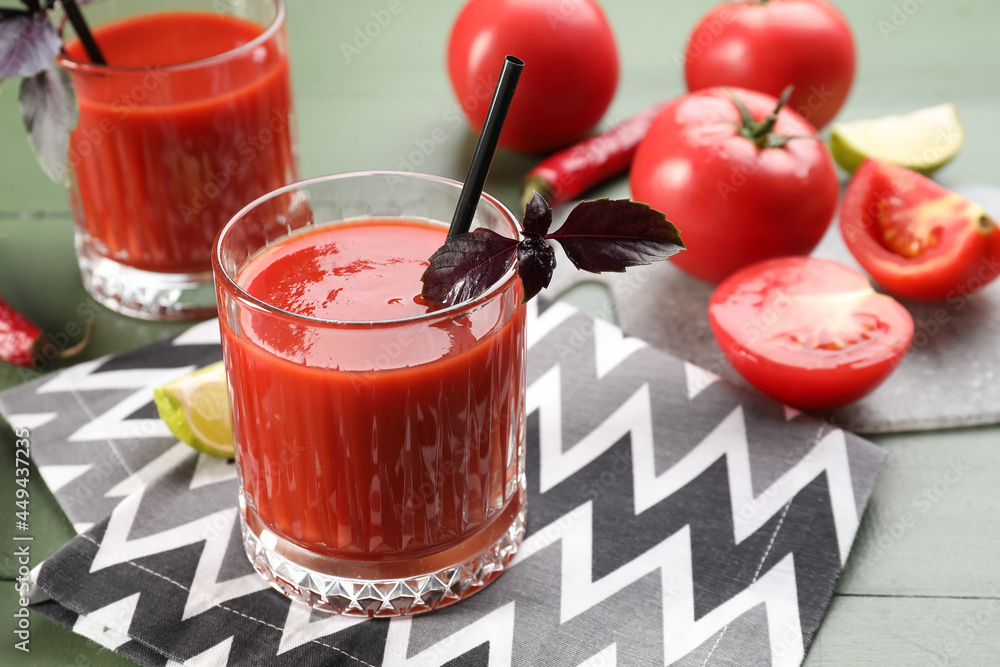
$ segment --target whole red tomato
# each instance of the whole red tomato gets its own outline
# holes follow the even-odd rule
[[[691,34],[686,50],[685,73],[689,91],[720,85],[737,86],[778,96],[787,85],[796,86],[788,104],[819,129],[825,126],[838,112],[850,91],[855,71],[855,46],[852,31],[843,14],[827,0],[744,0],[739,2],[725,2],[715,7],[703,16]]]
[[[654,121],[634,158],[630,178],[633,198],[663,212],[681,231],[688,250],[673,258],[672,263],[695,277],[717,283],[735,270],[761,260],[788,255],[807,255],[819,243],[835,212],[840,187],[834,165],[825,145],[816,138],[816,130],[796,112],[781,107],[769,132],[765,120],[776,108],[778,101],[765,94],[743,90],[714,88],[684,95],[668,104]],[[742,102],[749,116],[743,116],[736,99]]]
[[[619,60],[613,33],[599,5],[592,0],[470,0],[462,9],[453,25],[448,47],[448,68],[452,85],[459,102],[473,129],[478,132],[484,122],[493,90],[506,55],[513,55],[523,60],[525,65],[499,141],[500,145],[518,151],[532,153],[547,151],[567,145],[588,133],[603,116],[613,97],[618,82]]]

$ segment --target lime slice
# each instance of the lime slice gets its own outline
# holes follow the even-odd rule
[[[154,389],[154,399],[161,418],[177,438],[199,451],[210,455],[233,458],[234,449],[225,371],[222,361],[193,372],[166,385]]]
[[[964,132],[954,105],[946,104],[915,111],[909,114],[833,124],[831,130],[831,152],[837,163],[852,175],[867,157],[890,162],[929,175],[951,160],[962,148],[964,141]]]

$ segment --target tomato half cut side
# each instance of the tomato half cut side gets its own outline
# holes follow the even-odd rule
[[[879,285],[899,296],[922,300],[941,300],[963,296],[981,288],[1000,274],[1000,228],[979,205],[913,171],[886,162],[867,160],[862,164],[847,188],[840,214],[841,231],[847,247],[861,265]]]
[[[885,380],[902,359],[914,335],[913,319],[905,308],[891,297],[876,292],[861,273],[834,261],[803,257],[786,257],[754,264],[733,274],[715,289],[709,305],[709,318],[717,340],[729,362],[753,387],[791,407],[808,410],[824,410],[840,407],[864,397]]]

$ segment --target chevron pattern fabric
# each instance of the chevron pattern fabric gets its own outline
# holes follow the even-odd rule
[[[241,547],[234,464],[198,454],[173,440],[155,417],[150,388],[219,358],[217,323],[203,323],[177,338],[127,354],[78,366],[0,394],[0,408],[13,425],[32,428],[34,461],[81,534],[43,564],[36,574],[40,613],[146,666],[307,665],[383,666],[536,665],[550,667],[680,665],[685,667],[799,665],[815,634],[848,554],[884,453],[867,441],[723,381],[561,303],[532,304],[528,327],[528,532],[510,571],[461,605],[393,622],[331,616],[292,603],[267,587],[252,569]]]

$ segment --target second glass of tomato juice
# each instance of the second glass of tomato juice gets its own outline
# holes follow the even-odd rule
[[[76,247],[84,285],[93,298],[116,311],[146,319],[192,319],[216,314],[211,269],[212,240],[225,223],[249,201],[297,179],[297,153],[290,83],[284,7],[280,0],[243,0],[231,3],[214,0],[145,0],[90,3],[83,9],[107,65],[93,64],[68,22],[62,20],[66,53],[58,61],[70,74],[79,105],[79,123],[70,136],[69,159],[70,200],[76,225]]]
[[[422,612],[460,600],[493,580],[513,557],[524,534],[525,348],[523,290],[513,267],[482,296],[447,308],[425,302],[419,295],[428,257],[445,242],[447,225],[459,199],[460,183],[420,174],[386,172],[337,175],[294,184],[258,199],[238,213],[219,235],[213,259],[239,475],[244,546],[257,571],[275,588],[314,607],[353,615],[392,616]],[[472,224],[515,238],[519,223],[496,199],[482,195]]]

